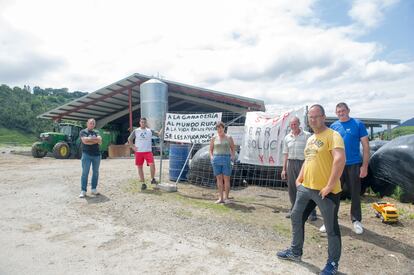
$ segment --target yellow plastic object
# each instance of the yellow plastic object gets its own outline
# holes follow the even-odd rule
[[[398,211],[394,204],[386,202],[377,202],[372,204],[373,209],[376,211],[376,217],[381,218],[382,222],[387,223],[393,223],[398,222],[398,218],[399,216]]]

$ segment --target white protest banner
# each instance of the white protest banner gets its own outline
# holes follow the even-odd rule
[[[164,140],[169,141],[187,143],[200,144],[209,143],[211,138],[216,132],[216,122],[221,121],[222,113],[214,113],[192,114],[187,114],[167,113],[164,134]]]
[[[292,117],[297,116],[301,121],[302,128],[304,124],[305,108],[300,108],[302,109],[284,112],[279,114],[259,112],[249,112],[246,114],[245,131],[239,157],[240,162],[250,164],[266,166],[282,166],[283,162],[282,149],[284,136],[290,131],[289,126],[289,122]]]

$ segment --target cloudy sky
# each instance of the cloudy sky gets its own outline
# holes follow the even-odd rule
[[[352,115],[358,117],[396,118],[404,120],[414,117],[414,1],[408,0],[256,0],[211,0],[205,1],[183,0],[73,0],[69,1],[47,0],[0,0],[0,84],[21,87],[25,85],[56,88],[67,87],[71,91],[77,90],[91,92],[133,74],[160,75],[166,79],[192,85],[259,99],[282,108],[291,108],[318,103],[325,106],[329,115],[333,115],[335,104],[341,100],[349,103]]]

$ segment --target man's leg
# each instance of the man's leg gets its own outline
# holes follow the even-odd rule
[[[89,172],[91,164],[91,159],[89,155],[83,152],[81,160],[82,167],[81,186],[81,191],[87,192],[87,185]]]
[[[293,207],[291,216],[292,230],[292,239],[291,248],[293,253],[298,256],[301,256],[303,251],[304,237],[304,226],[307,219],[309,215],[316,205],[314,201],[312,201],[311,196],[311,192],[313,191],[301,185],[297,187],[296,200]]]
[[[334,262],[338,264],[341,254],[341,237],[338,220],[338,214],[340,203],[340,194],[335,194],[331,193],[323,199],[316,190],[311,190],[313,191],[312,198],[315,201],[319,208],[323,217],[324,223],[326,229],[328,240],[328,262]]]
[[[96,156],[92,156],[91,158],[92,166],[92,172],[93,172],[91,181],[92,189],[96,191],[97,185],[98,185],[99,173],[99,169],[100,165],[101,157],[100,155]]]
[[[150,167],[150,171],[151,179],[154,179],[155,175],[155,164],[153,163],[149,165]]]
[[[139,180],[142,182],[144,182],[144,175],[143,168],[144,158],[144,154],[141,152],[135,152],[135,164],[137,167]]]
[[[361,180],[359,176],[360,172],[360,165],[358,164],[354,164],[356,165],[351,165],[347,166],[347,173],[351,196],[351,213],[350,211],[352,223],[353,222],[357,221],[361,222],[362,218],[361,211],[361,202],[360,198],[361,186]]]
[[[143,165],[137,165],[138,174],[139,178],[140,181],[143,182],[145,181],[144,178]]]
[[[156,180],[155,179],[155,172],[156,172],[154,160],[152,152],[147,152],[145,155],[145,160],[150,167],[151,184],[157,184]]]
[[[291,207],[290,210],[292,210],[295,202],[296,200],[296,194],[297,190],[296,185],[296,180],[298,173],[295,173],[295,166],[293,161],[292,160],[288,160],[287,169],[287,178],[288,190],[289,198],[291,203]]]

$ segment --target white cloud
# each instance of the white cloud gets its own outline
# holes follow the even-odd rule
[[[396,93],[403,93],[404,100],[412,99],[409,93],[414,84],[406,80],[413,77],[413,64],[408,62],[392,63],[376,58],[383,46],[374,42],[357,42],[354,38],[358,31],[356,24],[331,28],[319,24],[313,9],[316,1],[277,1],[265,0],[258,2],[244,0],[212,1],[168,0],[149,1],[137,0],[106,1],[76,0],[65,2],[49,0],[17,0],[7,4],[0,15],[0,19],[9,27],[5,29],[0,26],[0,41],[16,41],[0,59],[6,67],[14,68],[14,74],[18,78],[6,77],[0,70],[0,77],[6,84],[54,87],[67,87],[71,90],[93,91],[136,72],[151,75],[162,74],[166,79],[260,99],[266,102],[286,106],[296,106],[318,102],[327,105],[327,109],[338,101],[352,102],[353,112],[359,114],[358,107],[372,102],[388,110],[397,110],[397,100],[386,99],[396,106],[385,108],[381,98],[392,96]],[[362,12],[362,2],[356,0],[350,13],[356,22],[368,29],[378,25],[386,8],[392,6],[396,1],[372,1],[367,13]],[[394,112],[384,116],[399,117],[401,112]],[[27,63],[38,65],[31,68]],[[412,117],[407,110],[405,116]],[[384,114],[378,109],[377,115]],[[18,62],[25,59],[26,63]]]
[[[349,10],[349,15],[352,19],[356,21],[358,25],[367,28],[372,28],[377,26],[382,20],[384,16],[384,10],[394,5],[400,1],[398,0],[355,0],[350,11]]]

